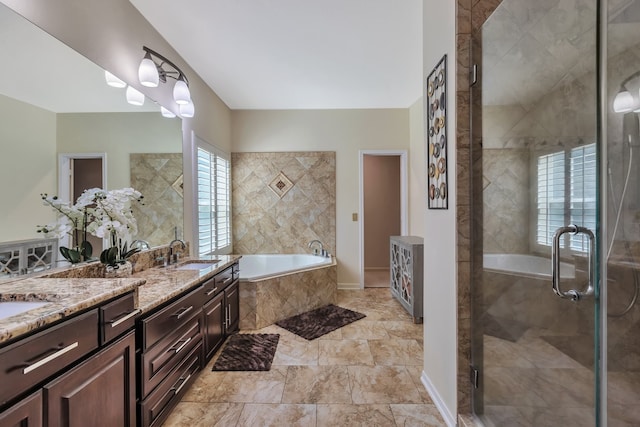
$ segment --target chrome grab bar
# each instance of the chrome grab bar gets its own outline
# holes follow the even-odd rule
[[[595,236],[593,232],[587,228],[575,225],[566,226],[558,228],[554,234],[552,246],[552,285],[554,293],[562,298],[569,299],[573,301],[577,301],[586,296],[594,295],[595,261]],[[566,233],[572,233],[576,235],[581,233],[586,234],[589,238],[590,244],[588,260],[588,281],[587,286],[584,290],[580,291],[573,289],[565,292],[561,290],[560,283],[560,237]]]

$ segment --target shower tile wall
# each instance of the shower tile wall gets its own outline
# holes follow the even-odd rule
[[[335,255],[336,242],[336,165],[335,152],[277,152],[275,153],[232,153],[232,178],[233,240],[234,252],[239,254],[266,253],[309,253],[308,242],[317,238],[329,252]],[[281,198],[268,186],[281,171],[293,183],[293,187]]]
[[[131,187],[141,192],[144,197],[144,205],[132,204],[133,212],[138,224],[138,233],[136,238],[146,240],[152,246],[165,245],[174,239],[174,227],[178,227],[179,235],[182,239],[183,223],[183,203],[182,188],[179,184],[183,172],[182,153],[131,153],[130,158],[130,179]]]

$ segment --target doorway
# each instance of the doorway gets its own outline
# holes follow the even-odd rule
[[[406,234],[406,151],[384,151],[361,151],[360,156],[360,237],[360,288],[389,287],[389,237]]]
[[[91,188],[106,188],[106,154],[102,153],[66,153],[60,154],[59,163],[59,172],[58,176],[59,186],[59,196],[61,200],[68,201],[73,204],[84,191]],[[93,256],[99,255],[103,248],[103,240],[97,237],[91,235],[87,235],[87,240],[91,243],[93,250]],[[70,242],[62,240],[61,245],[69,246]]]

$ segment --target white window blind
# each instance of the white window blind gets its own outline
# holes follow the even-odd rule
[[[227,156],[214,149],[208,149],[199,144],[197,148],[197,184],[198,252],[200,256],[218,253],[231,245],[230,190],[230,162]]]
[[[560,227],[571,224],[576,224],[595,230],[596,208],[596,144],[590,144],[572,149],[567,152],[558,152],[538,157],[537,172],[538,181],[537,190],[537,227],[536,240],[539,245],[551,246],[554,233]],[[580,252],[589,252],[589,239],[582,235],[569,235],[568,242],[570,249]],[[561,247],[566,247],[567,240],[560,241]]]

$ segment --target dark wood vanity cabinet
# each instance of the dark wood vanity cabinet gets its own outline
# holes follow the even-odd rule
[[[128,293],[107,303],[41,331],[0,349],[0,406],[14,403],[0,413],[0,426],[87,426],[136,426],[135,398],[136,394],[135,337],[133,330],[135,313],[131,314],[133,293]],[[116,313],[108,307],[117,307]]]
[[[135,335],[133,331],[79,365],[43,387],[43,393],[45,405],[45,416],[48,427],[65,427],[90,425],[95,427],[136,426],[135,397]]]
[[[205,339],[204,343],[205,355],[203,362],[203,367],[212,358],[216,351],[222,344],[228,335],[238,331],[239,327],[239,297],[238,264],[236,263],[210,279],[204,282],[203,286],[205,298],[203,309],[205,325]]]

